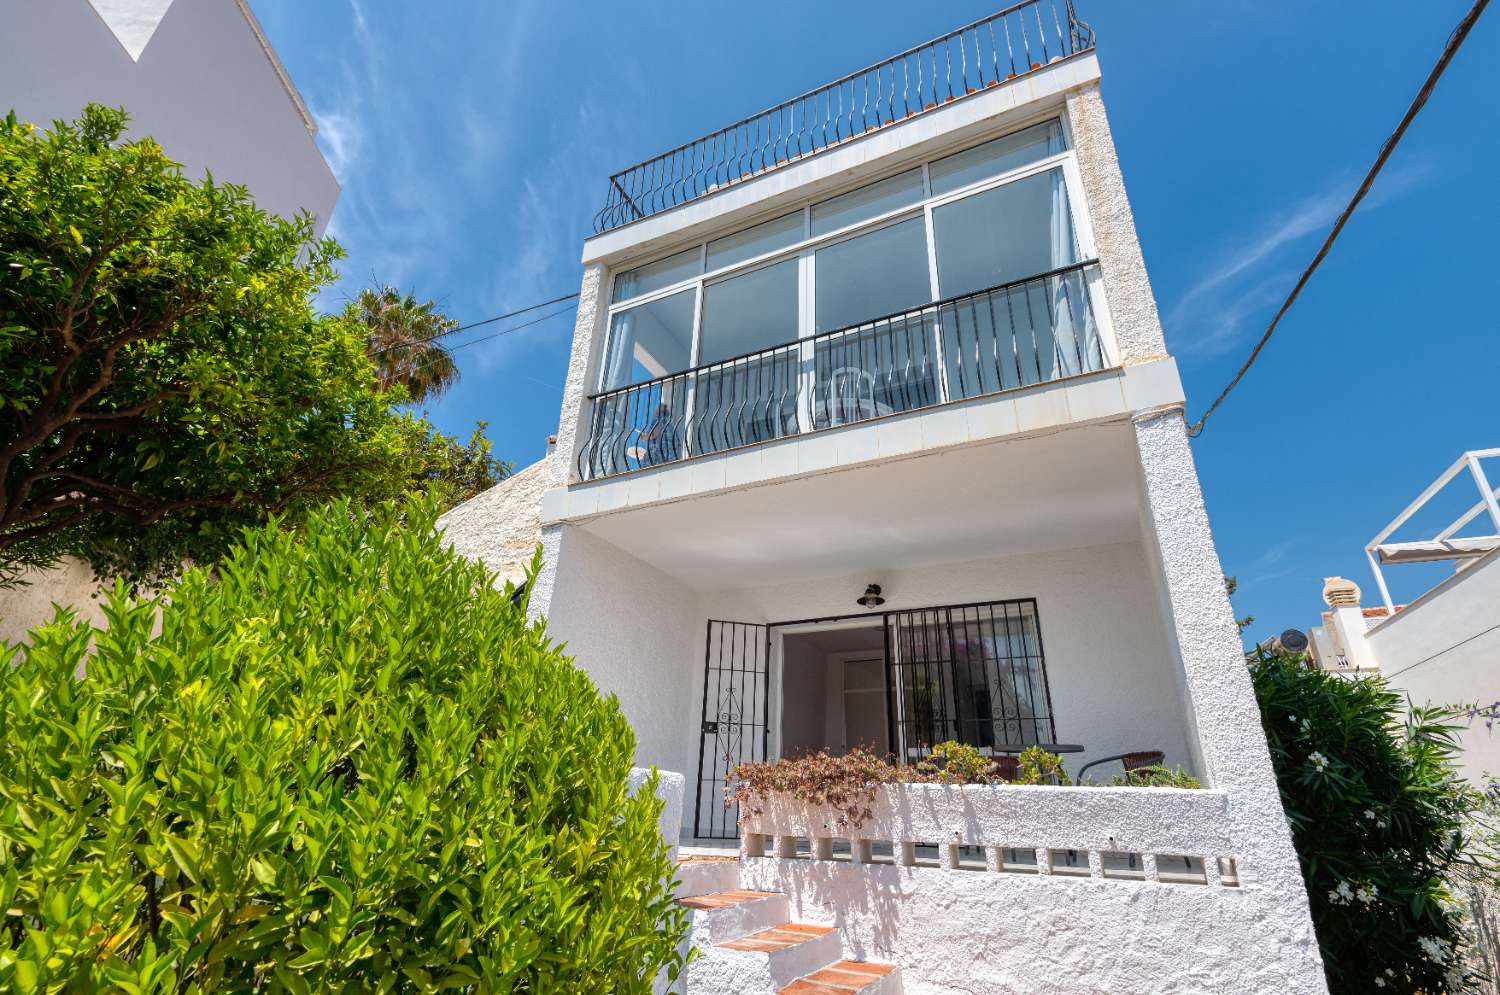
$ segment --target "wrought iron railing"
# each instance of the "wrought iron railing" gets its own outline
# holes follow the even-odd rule
[[[1094,31],[1075,16],[1072,0],[1027,0],[999,12],[610,176],[606,205],[595,215],[594,230],[601,233],[693,200],[708,193],[995,85],[1094,47]]]
[[[1098,268],[1092,259],[982,291],[963,295],[719,362],[592,395],[591,428],[578,449],[577,466],[580,479],[586,480],[667,464],[685,459],[1101,370],[1107,365],[1090,298],[1090,282]]]

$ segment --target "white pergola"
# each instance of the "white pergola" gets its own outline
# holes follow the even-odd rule
[[[1366,554],[1388,611],[1394,611],[1393,601],[1381,570],[1381,564],[1451,561],[1478,558],[1500,547],[1500,489],[1492,488],[1480,461],[1500,456],[1500,448],[1466,451],[1405,509],[1365,546]],[[1430,539],[1390,543],[1385,541],[1466,467],[1480,495],[1479,501]],[[1484,511],[1488,512],[1494,532],[1487,535],[1462,537],[1456,535]]]

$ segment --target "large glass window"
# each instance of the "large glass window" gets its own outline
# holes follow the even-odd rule
[[[811,233],[814,237],[832,232],[918,202],[924,197],[920,167],[874,183],[815,205],[811,209]]]
[[[791,342],[798,338],[798,259],[792,258],[705,286],[701,323],[700,366]]]
[[[698,275],[702,272],[702,256],[699,248],[695,247],[657,261],[619,273],[614,282],[612,301],[616,303],[652,292]]]
[[[1079,259],[1064,167],[1035,165],[1067,151],[1063,126],[1055,119],[928,163],[912,169],[620,273],[615,278],[600,389],[613,392],[598,403],[586,458],[597,474],[637,469],[683,458],[1101,369],[1105,362],[1084,272],[1072,267]],[[979,698],[956,709],[986,710]],[[992,699],[1006,689],[983,688]]]
[[[821,248],[816,253],[815,299],[816,333],[831,331],[929,302],[931,295],[924,219],[916,217]]]
[[[1062,168],[1058,168],[981,192],[932,210],[940,297],[946,298],[996,286],[1070,264],[1078,260]]]
[[[798,211],[707,243],[707,268],[710,272],[790,246],[802,240],[803,234],[803,213]]]
[[[934,162],[928,167],[932,195],[939,196],[1064,151],[1066,147],[1060,122],[1053,120],[989,142]]]
[[[611,322],[603,385],[606,391],[685,370],[690,366],[696,291],[691,289],[616,313]]]
[[[969,397],[1100,368],[1103,360],[1083,275],[1077,271],[1037,280],[1028,279],[1079,261],[1063,171],[1058,168],[981,192],[933,210],[933,229],[941,298],[986,292],[944,309],[941,315],[943,361],[949,398]],[[1004,284],[1014,284],[1005,290],[987,291]]]

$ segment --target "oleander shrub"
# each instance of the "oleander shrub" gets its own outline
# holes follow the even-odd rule
[[[647,992],[657,971],[679,969],[684,919],[671,902],[668,852],[658,833],[654,782],[632,795],[626,785],[635,743],[624,717],[526,616],[521,596],[443,546],[429,505],[411,504],[364,511],[345,503],[315,513],[297,538],[271,527],[250,533],[213,572],[189,571],[157,601],[134,601],[119,587],[107,601],[108,628],[95,630],[65,613],[33,633],[30,650],[0,646],[0,908],[6,911],[0,948],[0,990],[11,992],[521,992],[592,993]]]
[[[1445,881],[1464,855],[1467,819],[1479,799],[1456,774],[1453,762],[1458,749],[1451,710],[1412,708],[1379,677],[1351,679],[1307,668],[1302,657],[1262,654],[1251,672],[1283,804],[1304,875],[1316,931],[1333,995],[1368,995],[1382,991],[1433,995],[1466,991],[1476,980],[1464,970],[1461,954],[1466,938],[1462,906]]]

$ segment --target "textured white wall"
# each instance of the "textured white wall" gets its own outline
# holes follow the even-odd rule
[[[557,485],[562,485],[577,477],[577,447],[587,434],[583,427],[583,420],[588,414],[585,398],[594,391],[602,342],[607,302],[602,298],[606,291],[606,273],[603,265],[593,264],[585,267],[582,278],[571,354],[564,387],[556,445],[554,449],[554,472]]]
[[[1197,729],[1202,762],[1212,785],[1228,793],[1227,830],[1236,842],[1246,891],[1265,890],[1288,925],[1310,930],[1310,918],[1302,876],[1280,800],[1254,696],[1210,529],[1181,411],[1174,408],[1138,416],[1135,423],[1147,520],[1160,560],[1160,583],[1182,666],[1185,688]],[[1286,951],[1287,970],[1316,976],[1319,991],[1323,983],[1320,957],[1313,944],[1304,950]]]
[[[289,93],[245,13],[234,0],[174,0],[136,62],[87,0],[19,0],[0,5],[0,113],[13,108],[21,118],[46,126],[57,118],[73,118],[89,100],[124,108],[132,115],[131,132],[152,137],[195,178],[210,169],[218,180],[246,184],[261,207],[287,217],[304,208],[316,216],[319,233],[325,228],[339,193],[338,183],[317,147],[295,98]]]
[[[542,492],[555,485],[553,457],[549,456],[517,472],[497,485],[445,513],[438,521],[446,538],[460,555],[481,561],[499,575],[499,580],[519,583],[523,579],[541,537],[540,510]]]
[[[1068,116],[1098,254],[1121,365],[1127,365],[1159,359],[1167,355],[1157,308],[1147,274],[1097,79],[1069,93],[1067,100]]]
[[[1365,641],[1392,687],[1407,694],[1414,705],[1477,703],[1488,705],[1500,700],[1500,551],[1474,563],[1369,632]],[[1464,752],[1460,766],[1465,776],[1478,783],[1489,783],[1486,773],[1500,776],[1500,729],[1490,728],[1483,718],[1474,718],[1461,735]]]
[[[96,626],[104,625],[102,591],[88,564],[68,556],[51,570],[28,573],[28,585],[11,590],[0,590],[0,642],[22,643],[28,631],[52,619],[58,605],[74,610],[80,617]]]
[[[842,927],[846,957],[899,963],[906,995],[1252,995],[1320,995],[1326,991],[1319,966],[1309,964],[1311,925],[1281,911],[1274,896],[1238,889],[876,865],[857,868],[842,862],[764,859],[747,861],[739,887],[787,893],[794,921]]]
[[[686,742],[681,730],[683,717],[696,711],[696,702],[689,700],[694,645],[701,640],[706,618],[695,594],[669,577],[589,533],[567,525],[544,534],[544,548],[550,539],[557,540],[554,580],[549,590],[540,584],[533,594],[532,611],[546,613],[552,638],[566,642],[566,651],[589,673],[602,693],[616,695],[637,736],[636,763],[696,775],[697,741]]]

